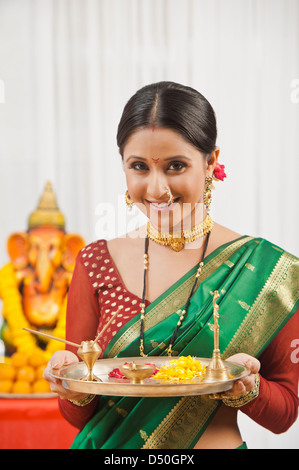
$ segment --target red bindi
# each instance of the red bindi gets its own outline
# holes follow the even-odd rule
[[[159,159],[160,158],[154,158],[152,157],[153,162],[156,164],[158,163]]]

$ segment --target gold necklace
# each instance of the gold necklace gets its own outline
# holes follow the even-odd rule
[[[193,295],[204,264],[205,256],[207,249],[210,235],[210,231],[207,236],[205,247],[195,275],[193,284],[187,300],[181,313],[179,319],[171,337],[169,345],[167,349],[167,353],[170,357],[173,351],[172,349],[177,336],[178,331],[180,328],[187,314],[190,302]],[[147,235],[145,239],[144,264],[143,284],[142,303],[139,305],[141,306],[140,319],[140,345],[139,347],[141,356],[147,356],[144,352],[145,313],[146,306],[145,302],[146,297],[147,281],[147,273],[149,265],[149,258],[148,254],[149,242],[149,238]]]
[[[151,225],[150,220],[147,224],[146,229],[146,233],[149,239],[160,245],[165,246],[169,246],[175,251],[181,251],[184,247],[185,243],[192,242],[199,238],[201,238],[208,234],[212,230],[214,222],[208,214],[202,222],[189,230],[184,230],[175,232],[163,233],[160,232]]]

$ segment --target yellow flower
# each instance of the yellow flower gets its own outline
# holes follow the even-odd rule
[[[192,381],[195,377],[201,377],[205,374],[206,368],[200,361],[193,358],[190,355],[186,357],[184,355],[177,359],[171,360],[166,364],[162,366],[159,370],[153,377],[155,379],[164,382],[188,382]]]

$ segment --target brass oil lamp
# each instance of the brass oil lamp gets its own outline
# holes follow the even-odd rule
[[[131,363],[133,364],[128,363],[121,366],[120,365],[120,370],[126,377],[130,379],[132,383],[137,384],[143,384],[145,379],[151,376],[155,370],[155,366],[150,364],[135,364],[135,362]]]

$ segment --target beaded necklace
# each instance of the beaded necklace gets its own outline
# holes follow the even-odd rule
[[[172,354],[172,348],[177,335],[177,333],[184,319],[189,307],[190,302],[196,286],[198,279],[200,276],[204,263],[205,256],[208,245],[209,238],[211,231],[207,235],[206,243],[195,277],[193,285],[184,307],[181,313],[179,320],[173,333],[167,350],[168,355],[171,356]],[[146,235],[145,239],[144,262],[143,284],[143,288],[141,308],[140,338],[140,356],[147,356],[144,352],[144,329],[145,309],[146,287],[147,282],[148,258],[149,237]]]

